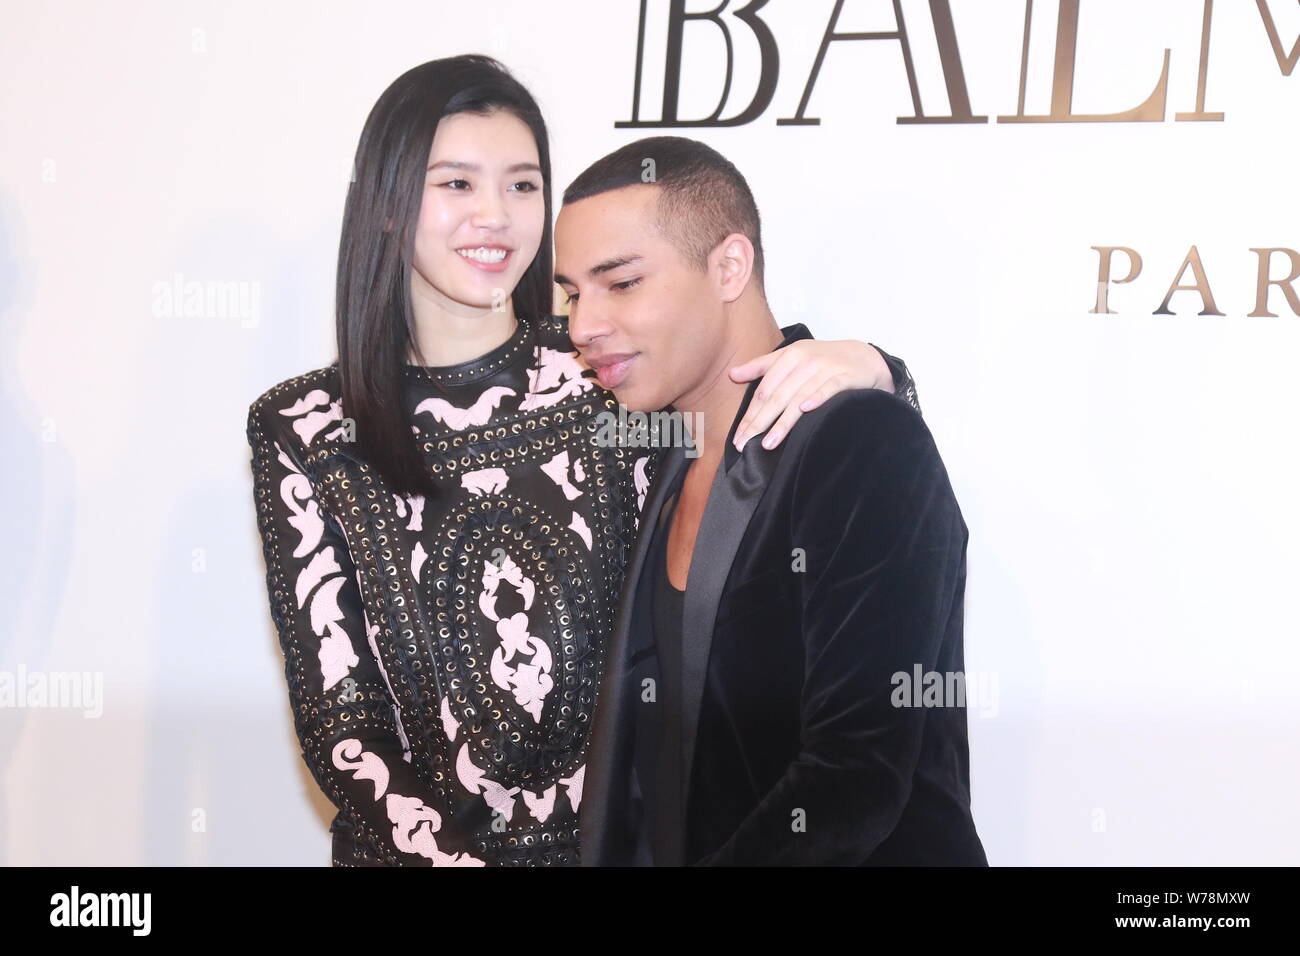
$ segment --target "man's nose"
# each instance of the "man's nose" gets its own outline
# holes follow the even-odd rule
[[[587,306],[577,303],[570,308],[568,326],[570,340],[578,349],[586,349],[600,337],[608,332],[608,323],[599,317],[594,310]]]

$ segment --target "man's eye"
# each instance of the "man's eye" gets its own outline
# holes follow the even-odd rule
[[[613,284],[611,288],[623,291],[636,285],[641,281],[640,277]]]

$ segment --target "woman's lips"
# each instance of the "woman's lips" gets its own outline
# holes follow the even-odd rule
[[[503,258],[497,262],[485,262],[457,253],[458,258],[469,265],[481,271],[492,273],[504,272],[511,260],[513,250],[506,250]]]
[[[598,379],[603,387],[610,390],[614,389],[624,381],[632,364],[638,356],[634,355],[628,358],[610,365],[602,366],[596,368]]]

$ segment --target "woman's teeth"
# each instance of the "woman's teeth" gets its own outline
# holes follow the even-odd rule
[[[497,248],[476,247],[478,248],[455,250],[462,256],[482,263],[494,263],[502,261],[507,255],[507,249]]]

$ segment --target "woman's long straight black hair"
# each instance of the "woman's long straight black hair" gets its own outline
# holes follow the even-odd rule
[[[487,56],[470,54],[430,61],[401,74],[382,94],[368,116],[361,135],[343,215],[336,286],[336,323],[343,410],[354,422],[359,454],[398,490],[409,495],[437,493],[413,435],[405,400],[407,354],[417,341],[410,293],[415,233],[425,186],[429,153],[439,120],[452,114],[508,111],[529,126],[537,145],[546,218],[539,250],[512,294],[516,317],[539,323],[552,309],[551,173],[547,130],[536,100],[499,62]]]

